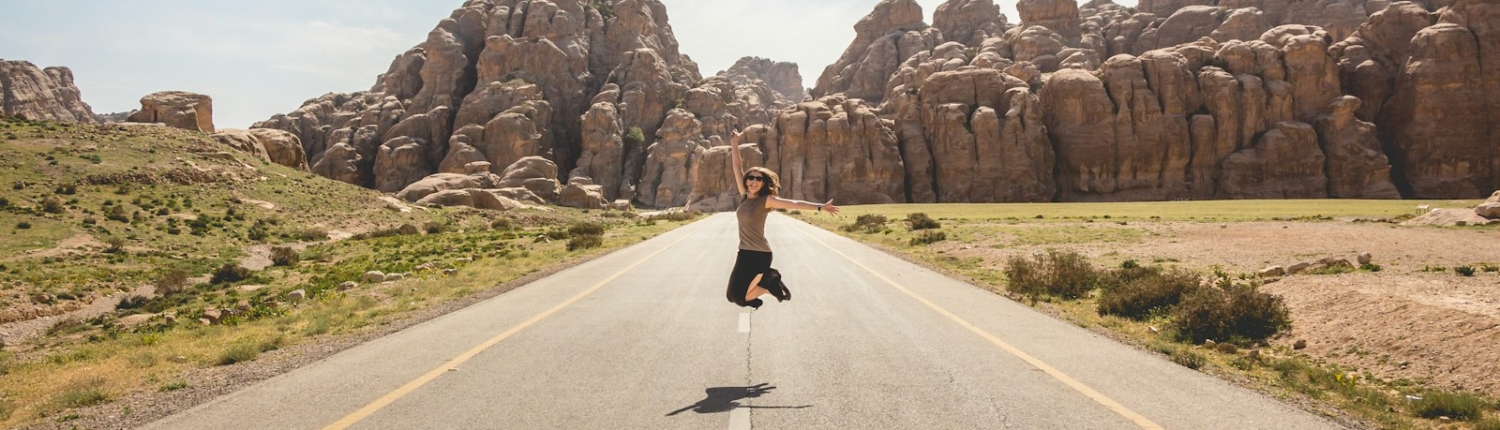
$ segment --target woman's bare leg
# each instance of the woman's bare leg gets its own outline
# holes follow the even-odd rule
[[[747,301],[754,300],[763,295],[769,294],[768,290],[759,286],[761,280],[763,275],[757,275],[752,281],[747,291],[745,300]]]

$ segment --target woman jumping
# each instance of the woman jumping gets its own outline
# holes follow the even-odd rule
[[[765,223],[771,209],[815,210],[835,215],[839,213],[839,208],[833,205],[831,200],[823,204],[780,198],[778,194],[780,187],[778,175],[765,167],[752,167],[748,173],[744,171],[739,142],[740,134],[734,133],[730,142],[733,168],[735,177],[740,179],[738,186],[742,198],[737,210],[739,237],[739,251],[730,279],[726,295],[729,301],[741,306],[758,308],[764,303],[758,298],[766,294],[771,294],[781,302],[790,299],[790,293],[782,282],[771,283],[772,289],[763,288],[760,284],[771,265],[772,253],[764,233]]]

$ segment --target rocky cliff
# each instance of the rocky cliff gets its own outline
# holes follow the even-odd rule
[[[1130,9],[1107,1],[1023,0],[1014,25],[991,0],[950,0],[938,7],[930,26],[915,0],[884,0],[855,25],[855,37],[839,60],[824,69],[813,89],[804,92],[796,65],[749,57],[707,80],[678,48],[663,6],[655,0],[470,0],[435,28],[426,42],[399,56],[369,92],[325,95],[256,126],[286,130],[300,139],[313,172],[393,193],[436,175],[503,174],[521,160],[544,160],[556,166],[551,186],[532,189],[551,196],[564,182],[589,196],[587,206],[623,199],[654,207],[688,206],[705,210],[731,209],[735,189],[725,144],[730,133],[744,129],[748,165],[765,165],[781,173],[788,197],[846,203],[1080,201],[1279,198],[1479,198],[1500,185],[1500,37],[1500,7],[1483,0],[1415,3],[1378,0],[1154,0]]]
[[[79,90],[74,82],[72,71],[65,67],[50,67],[42,69],[27,61],[7,61],[0,58],[0,114],[22,117],[33,120],[41,120],[92,123],[97,122],[89,105],[83,102]]]

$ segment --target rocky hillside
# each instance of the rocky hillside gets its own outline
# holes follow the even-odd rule
[[[542,157],[556,165],[556,180],[587,179],[606,200],[629,199],[657,207],[683,206],[693,191],[692,174],[707,148],[726,137],[730,131],[766,121],[802,96],[796,66],[749,58],[723,75],[704,79],[691,59],[680,53],[663,5],[655,0],[577,1],[470,0],[436,27],[425,42],[397,57],[369,92],[330,94],[308,101],[300,109],[255,125],[293,132],[302,142],[313,173],[394,194],[435,174],[501,174],[526,157]]]
[[[74,83],[72,71],[65,67],[51,67],[42,69],[27,61],[6,61],[0,58],[0,114],[38,120],[96,123],[91,107],[81,100],[80,91]]]
[[[258,125],[296,134],[314,173],[394,194],[435,175],[503,174],[526,157],[541,157],[558,168],[549,186],[529,187],[541,194],[557,193],[564,183],[589,188],[592,205],[624,198],[651,207],[690,205],[701,210],[728,210],[735,190],[723,138],[742,128],[754,147],[746,162],[780,171],[788,197],[852,203],[1063,201],[1276,198],[1474,198],[1500,187],[1500,80],[1495,24],[1499,6],[1480,0],[1417,3],[1358,0],[1144,1],[1135,9],[1100,0],[1081,5],[1069,0],[1020,1],[1020,23],[1011,23],[991,0],[950,0],[939,7],[930,26],[915,0],[885,0],[855,26],[856,37],[839,60],[825,69],[809,94],[802,91],[796,65],[749,57],[720,75],[703,79],[691,59],[679,52],[663,5],[654,0],[470,0],[435,28],[426,42],[399,56],[369,92],[325,95]]]

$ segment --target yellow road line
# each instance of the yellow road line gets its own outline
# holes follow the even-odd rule
[[[836,249],[811,234],[804,231],[810,239],[826,247],[830,250],[890,285],[899,291],[914,299],[965,328],[975,333],[1009,353],[1051,376],[1064,384],[1134,423],[1143,429],[1164,429],[1161,425],[1157,424],[1057,369],[1017,348],[906,288]]]
[[[599,282],[591,287],[567,300],[515,326],[439,366],[368,404],[360,409],[325,427],[324,430],[340,430],[345,429],[362,420],[460,365],[518,332],[531,326],[572,304],[595,292],[619,277],[691,236],[683,233],[683,237]]]

